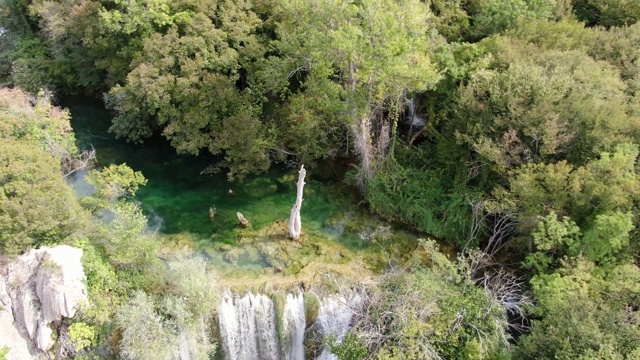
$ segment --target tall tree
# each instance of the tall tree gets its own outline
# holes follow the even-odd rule
[[[277,6],[278,22],[276,29],[278,39],[274,44],[280,55],[269,59],[269,65],[275,70],[271,73],[279,79],[294,78],[299,84],[293,88],[288,82],[271,82],[272,86],[282,86],[274,90],[289,93],[289,109],[288,126],[298,129],[300,122],[306,130],[318,129],[320,134],[326,133],[325,126],[337,127],[342,126],[350,132],[342,137],[360,158],[362,180],[371,179],[389,153],[398,116],[407,92],[427,90],[440,79],[431,60],[429,48],[437,42],[431,35],[428,20],[429,10],[425,4],[417,0],[387,1],[377,0],[361,2],[338,0],[286,0]],[[311,132],[306,136],[312,144],[317,133]]]

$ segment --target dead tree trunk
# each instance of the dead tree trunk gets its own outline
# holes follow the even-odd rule
[[[291,211],[291,214],[289,222],[289,237],[294,240],[298,240],[300,236],[302,228],[301,223],[300,211],[303,198],[303,189],[305,184],[304,180],[306,175],[306,171],[302,164],[299,174],[299,178],[297,184],[297,196],[296,201]]]

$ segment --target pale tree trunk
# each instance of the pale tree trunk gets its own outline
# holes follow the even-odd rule
[[[297,196],[296,201],[291,211],[291,214],[289,222],[289,237],[294,240],[298,240],[300,236],[302,228],[301,223],[300,211],[303,198],[303,189],[305,184],[304,180],[306,175],[306,171],[302,164],[299,174],[299,178],[297,184]]]
[[[355,150],[361,159],[361,165],[363,174],[363,178],[360,185],[362,185],[366,182],[363,180],[371,180],[374,176],[374,172],[373,168],[374,164],[374,150],[371,141],[371,128],[369,118],[363,116],[355,126],[353,126],[354,144]]]

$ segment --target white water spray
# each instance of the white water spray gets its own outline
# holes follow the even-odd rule
[[[353,306],[359,306],[362,302],[361,297],[355,294],[351,299],[347,300],[346,298],[341,296],[337,297],[330,297],[322,300],[316,323],[324,337],[333,336],[337,344],[341,343],[349,330],[354,313]],[[316,360],[337,360],[337,356],[331,353],[326,345]]]

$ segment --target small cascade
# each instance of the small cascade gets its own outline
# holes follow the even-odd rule
[[[280,359],[293,360],[305,360],[305,339],[307,327],[304,293],[288,294],[280,294],[272,299],[265,295],[248,293],[241,297],[234,297],[228,290],[223,296],[219,309],[219,317],[220,340],[225,360],[276,360]],[[354,313],[351,306],[361,303],[360,297],[356,295],[348,299],[340,296],[329,297],[321,301],[313,329],[322,336],[333,335],[338,343],[343,340],[349,328]],[[326,347],[322,347],[321,352],[317,359],[328,360],[338,359]],[[275,305],[274,301],[281,305]]]
[[[354,313],[353,306],[357,306],[362,303],[361,296],[355,295],[349,300],[341,296],[339,297],[330,297],[322,300],[317,319],[315,325],[317,326],[324,337],[332,335],[335,339],[336,343],[341,343],[349,330]],[[337,360],[337,356],[331,353],[328,347],[325,346],[316,360]]]
[[[421,117],[416,113],[415,108],[415,103],[414,99],[407,99],[407,108],[408,106],[407,112],[404,123],[408,126],[413,129],[419,129],[425,126],[426,120]]]
[[[150,212],[147,216],[147,231],[154,232],[160,232],[160,231],[164,226],[164,219],[160,216],[152,209],[148,211]]]
[[[303,346],[306,324],[303,295],[299,294],[295,295],[287,293],[282,322],[283,324],[283,335],[284,339],[282,348],[283,358],[289,360],[304,360],[304,344]]]

